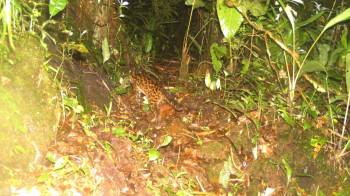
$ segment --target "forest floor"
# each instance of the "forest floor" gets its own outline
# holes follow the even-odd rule
[[[175,67],[157,65],[161,73],[160,80],[164,86],[172,87],[185,110],[178,112],[166,105],[160,122],[154,122],[155,108],[149,108],[137,101],[135,92],[130,88],[122,95],[114,94],[112,103],[105,110],[92,106],[91,111],[84,114],[69,114],[62,120],[56,138],[48,149],[45,164],[35,175],[40,180],[38,186],[50,193],[54,192],[64,194],[79,193],[83,195],[216,195],[224,195],[230,192],[234,195],[296,195],[321,194],[328,195],[337,192],[349,193],[349,171],[342,170],[326,149],[318,150],[310,144],[310,139],[314,136],[314,132],[288,126],[277,114],[276,110],[272,107],[268,110],[255,109],[243,112],[228,107],[226,101],[232,98],[233,91],[220,91],[212,92],[205,87],[203,78],[199,80],[193,79],[186,83],[176,82]],[[104,88],[96,83],[91,89]],[[101,92],[90,92],[91,96]],[[322,119],[317,123],[322,127]]]

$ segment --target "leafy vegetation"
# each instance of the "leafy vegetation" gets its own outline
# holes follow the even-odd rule
[[[44,193],[83,194],[137,194],[145,191],[155,195],[240,194],[280,195],[284,194],[347,195],[350,191],[349,171],[350,129],[349,117],[350,95],[350,43],[349,38],[350,3],[346,1],[260,0],[220,0],[214,1],[192,0],[180,1],[145,0],[128,1],[96,0],[91,3],[62,0],[39,1],[4,0],[0,2],[1,38],[0,48],[1,62],[0,85],[1,94],[0,99],[5,109],[18,107],[6,87],[12,83],[14,89],[25,80],[32,80],[39,86],[30,90],[45,95],[54,90],[57,95],[51,100],[41,99],[42,105],[32,104],[41,109],[45,105],[59,101],[61,118],[55,140],[48,149],[35,149],[32,154],[46,154],[45,159],[30,171],[19,172],[7,165],[1,166],[3,176],[12,176],[0,186],[12,186],[12,193],[35,191]],[[174,93],[186,108],[183,112],[176,112],[164,106],[151,106],[146,96],[143,103],[132,102],[134,97],[128,74],[139,69],[159,79],[163,86],[176,86],[169,89],[170,98]],[[23,53],[23,43],[32,48],[37,47],[45,51],[46,62],[32,60],[22,65],[32,64],[49,73],[56,86],[40,86],[42,78],[30,74],[24,69],[19,69],[17,63]],[[5,121],[15,128],[20,124],[23,133],[35,131],[30,116],[41,122],[38,115],[19,109],[14,110],[12,115],[24,117]],[[13,144],[10,156],[25,153],[27,149],[20,145]],[[25,183],[20,181],[21,177],[29,176],[32,171],[39,173],[33,182]],[[37,41],[35,47],[30,44],[32,39]],[[0,109],[2,116],[11,115]],[[0,131],[0,139],[6,137]],[[163,117],[162,123],[156,122]],[[20,70],[25,74],[16,74]]]

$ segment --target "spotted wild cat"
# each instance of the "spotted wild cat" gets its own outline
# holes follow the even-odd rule
[[[162,85],[153,78],[147,74],[145,73],[139,73],[133,72],[132,71],[130,80],[132,84],[134,89],[139,93],[143,93],[142,94],[147,97],[147,99],[151,105],[151,107],[158,107],[161,105],[166,103],[170,105],[177,111],[182,111],[182,109],[177,101],[170,96],[168,92],[164,89]]]

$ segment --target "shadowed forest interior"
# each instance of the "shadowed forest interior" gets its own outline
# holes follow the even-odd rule
[[[350,98],[350,2],[343,0],[317,0],[313,1],[295,0],[169,0],[0,0],[1,37],[0,41],[0,195],[215,195],[350,195],[350,172],[349,168],[350,132],[349,114]]]

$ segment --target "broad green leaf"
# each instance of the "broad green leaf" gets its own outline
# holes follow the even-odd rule
[[[188,193],[188,192],[184,190],[180,190],[176,192],[176,196],[183,196],[192,195]]]
[[[336,48],[336,49],[331,51],[330,57],[328,61],[328,65],[332,65],[336,64],[337,60],[338,62],[339,57],[343,55],[343,54],[347,52],[348,51],[344,48],[343,48],[339,47],[341,48]]]
[[[20,145],[15,145],[14,150],[15,153],[18,154],[22,154],[26,152],[24,151],[26,151],[24,147]]]
[[[49,5],[49,9],[50,17],[52,17],[56,15],[65,8],[68,2],[68,0],[50,0]]]
[[[327,141],[327,139],[323,137],[317,136],[313,136],[310,140],[310,145],[315,148],[315,147],[320,146],[322,147]]]
[[[39,181],[37,182],[44,183],[48,183],[50,180],[51,175],[47,172],[42,173],[40,176],[39,176],[37,180]]]
[[[72,108],[78,105],[79,105],[78,100],[74,98],[65,97],[63,100],[64,105]]]
[[[127,88],[122,86],[120,86],[116,87],[113,91],[118,95],[122,95],[127,93],[128,91],[128,89]]]
[[[346,76],[346,81],[347,91],[350,96],[350,54],[349,52],[346,56],[346,74],[345,72]]]
[[[144,36],[144,41],[143,39],[144,45],[144,49],[146,53],[148,53],[152,50],[153,44],[153,37],[151,33],[146,33]]]
[[[75,98],[71,98],[65,97],[63,100],[64,105],[72,109],[74,109],[72,110],[76,113],[80,113],[84,112],[84,108],[80,105],[79,104],[77,99]]]
[[[110,55],[110,53],[109,46],[107,38],[104,38],[103,42],[102,43],[102,47],[103,63],[105,63],[108,59],[109,61]]]
[[[341,101],[346,102],[348,98],[346,94],[342,94],[335,96],[330,99],[330,103],[333,104],[333,103]]]
[[[198,145],[203,145],[203,140],[199,139],[196,141],[197,146]]]
[[[310,103],[305,101],[302,104],[305,109],[304,109],[306,113],[312,117],[314,119],[315,119],[319,116],[320,112],[318,111],[316,107],[310,106]]]
[[[350,19],[350,8],[347,9],[343,12],[338,15],[329,21],[324,28],[322,32],[326,30],[336,24],[344,21]]]
[[[327,44],[322,44],[318,46],[319,51],[320,51],[319,55],[318,60],[314,60],[306,61],[303,67],[301,68],[299,77],[300,76],[305,73],[315,72],[320,71],[326,71],[326,69],[325,67],[327,63],[329,58],[328,59],[329,54],[328,54],[330,50],[330,46]]]
[[[150,161],[153,161],[159,159],[160,155],[159,151],[156,151],[158,150],[153,148],[149,150],[148,155]]]
[[[349,19],[350,19],[350,7],[343,12],[332,19],[328,22],[321,32],[312,45],[303,60],[302,64],[302,66],[310,53],[311,49],[315,46],[316,43],[325,31],[329,28],[338,23],[343,22]],[[321,92],[325,92],[325,89],[321,88],[316,88],[317,90]],[[315,84],[313,82],[313,84],[315,88]]]
[[[83,54],[88,54],[89,52],[88,50],[83,43],[75,44],[77,43],[69,43],[67,46],[69,49],[78,51],[79,52]]]
[[[294,126],[295,122],[293,118],[289,115],[287,111],[283,110],[280,109],[280,113],[281,117],[285,120],[285,122],[291,126]]]
[[[112,147],[110,143],[106,141],[103,146],[104,146],[104,149],[108,156],[109,157],[112,159],[111,155],[112,151]]]
[[[250,64],[248,59],[243,59],[242,62],[243,66],[240,73],[243,75],[247,74],[249,70]]]
[[[221,70],[222,66],[222,63],[221,58],[225,56],[227,54],[227,50],[225,46],[220,46],[216,43],[213,43],[210,48],[210,52],[211,58],[213,65],[213,67],[216,73],[217,73]]]
[[[257,17],[265,15],[269,7],[270,1],[252,0],[236,1],[238,0],[225,0],[226,5],[230,4],[229,5],[228,7],[235,7],[243,13],[247,13],[249,11],[253,16]]]
[[[212,51],[214,55],[215,53],[215,56],[219,59],[223,57],[227,54],[227,48],[224,46],[220,46],[216,43],[213,43],[211,46],[211,53]]]
[[[50,152],[49,151],[46,155],[46,159],[52,163],[55,163],[56,161],[56,155],[54,153]]]
[[[325,67],[317,60],[313,60],[309,61],[306,61],[304,65],[301,69],[300,71],[300,75],[299,77],[303,75],[305,73],[315,72],[320,71],[325,71]]]
[[[320,53],[319,56],[319,60],[320,64],[324,65],[323,66],[327,64],[328,60],[329,53],[330,49],[330,46],[327,44],[320,44],[318,47]]]
[[[348,48],[348,43],[347,36],[348,38],[348,33],[347,29],[344,29],[342,32],[341,40],[341,44],[343,48]]]
[[[216,73],[217,73],[221,70],[222,66],[222,62],[217,58],[218,57],[214,55],[216,54],[212,55],[211,56],[213,67]]]
[[[112,134],[115,136],[122,137],[126,136],[126,132],[124,128],[125,127],[116,127],[112,129]]]
[[[285,159],[282,159],[282,162],[286,171],[287,175],[287,183],[288,185],[291,180],[292,174],[292,169],[289,164]]]
[[[226,0],[217,0],[217,12],[220,25],[222,31],[225,37],[229,40],[231,40],[234,36],[240,27],[243,21],[243,18],[241,14],[234,8],[227,7],[224,2]]]
[[[243,6],[247,8],[244,9],[251,11],[250,12],[253,16],[258,17],[266,14],[268,6],[268,4],[266,1],[265,6],[263,1],[249,0],[244,0],[246,1],[241,1]]]
[[[350,138],[344,148],[346,149],[350,149]]]
[[[185,3],[185,5],[189,6],[193,6],[194,9],[202,7],[205,7],[205,3],[201,0],[186,0]]]
[[[296,24],[296,29],[298,29],[311,23],[315,21],[325,13],[326,12],[322,11],[318,13],[317,14],[312,16],[309,18],[308,19]]]
[[[163,139],[162,145],[161,143],[159,147],[159,148],[162,147],[169,145],[173,139],[173,137],[169,135],[166,135]]]
[[[312,128],[312,125],[310,124],[311,123],[305,120],[303,123],[303,130],[308,130]]]

